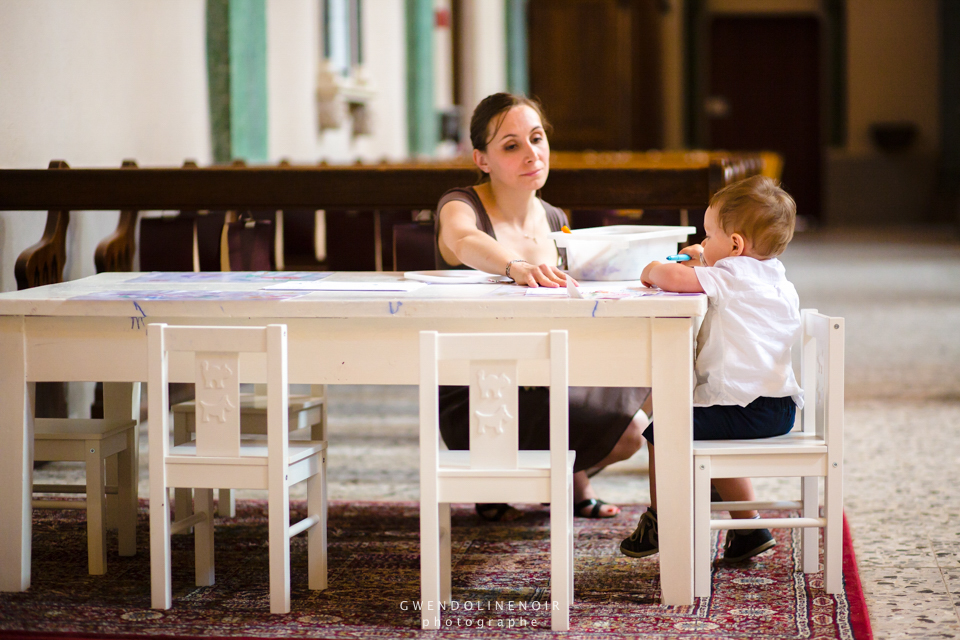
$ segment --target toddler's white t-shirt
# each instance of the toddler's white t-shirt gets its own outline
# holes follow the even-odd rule
[[[792,397],[799,408],[803,406],[802,391],[796,381],[792,366],[791,347],[801,336],[799,298],[795,288],[786,278],[783,264],[776,258],[761,261],[746,256],[734,256],[718,260],[713,267],[693,267],[701,285],[710,302],[698,336],[696,367],[697,382],[694,392],[694,406],[731,405],[745,406],[759,397]]]

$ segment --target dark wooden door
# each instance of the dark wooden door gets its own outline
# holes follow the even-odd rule
[[[710,50],[708,94],[704,102],[708,148],[738,150],[773,150],[784,156],[783,186],[796,200],[799,214],[815,219],[820,217],[822,151],[820,70],[821,66],[820,21],[815,17],[796,16],[778,17],[721,16],[713,18],[710,25]]]
[[[542,102],[546,116],[555,127],[550,139],[552,148],[559,150],[608,150],[657,148],[662,144],[659,17],[657,0],[529,0],[528,31],[530,92]]]

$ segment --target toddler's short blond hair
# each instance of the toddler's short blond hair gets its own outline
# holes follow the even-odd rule
[[[773,180],[764,176],[756,175],[729,185],[720,190],[711,198],[710,205],[717,211],[718,223],[726,234],[738,233],[751,244],[752,250],[760,259],[767,259],[780,255],[793,237],[796,218],[796,204],[792,197]]]

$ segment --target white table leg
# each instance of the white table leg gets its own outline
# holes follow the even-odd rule
[[[16,316],[0,317],[0,384],[0,441],[3,445],[0,449],[0,541],[0,591],[15,592],[28,590],[31,583],[32,492],[34,384],[26,384],[25,318]]]
[[[652,359],[653,409],[656,432],[656,465],[662,601],[666,605],[689,605],[693,603],[693,479],[692,456],[692,396],[694,380],[693,367],[693,320],[689,318],[654,318],[652,322]]]
[[[127,420],[134,419],[139,425],[140,407],[140,383],[103,383],[103,410],[105,419]],[[123,512],[120,506],[119,496],[115,493],[106,497],[106,521],[108,529],[119,529],[119,514]],[[106,484],[115,486],[119,484],[118,458],[114,456],[106,461]],[[138,453],[135,449],[133,453],[133,478],[138,479]],[[139,443],[139,435],[135,432],[134,442]]]
[[[131,471],[129,476],[121,476],[116,469],[119,456],[112,457],[113,465],[108,462],[107,471],[108,484],[111,477],[115,477],[118,487],[122,481],[126,486],[116,495],[107,495],[107,521],[110,528],[114,526],[124,534],[119,536],[121,556],[132,556],[136,554],[136,506],[138,502],[139,470],[139,428],[134,428],[130,440]],[[141,383],[103,383],[103,394],[104,418],[110,420],[134,420],[139,427],[141,410]],[[123,498],[131,500],[134,507],[131,512],[129,505],[121,503]]]

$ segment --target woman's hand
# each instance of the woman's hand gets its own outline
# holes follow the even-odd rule
[[[551,288],[566,286],[566,281],[569,276],[556,267],[545,264],[535,265],[525,262],[518,262],[511,265],[510,276],[517,284],[532,287],[541,286]],[[579,284],[574,281],[574,285]]]

